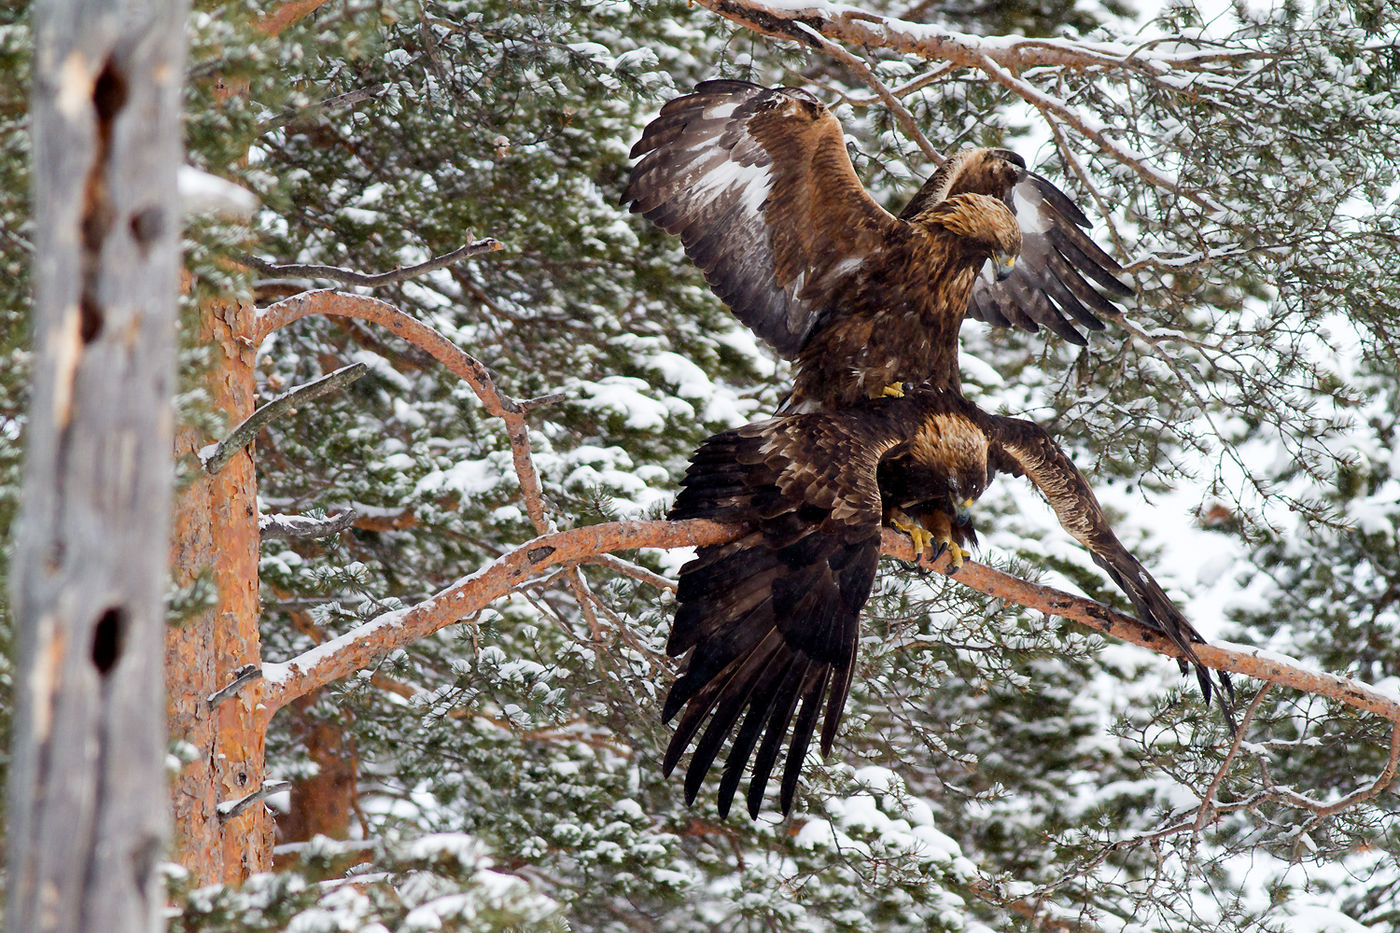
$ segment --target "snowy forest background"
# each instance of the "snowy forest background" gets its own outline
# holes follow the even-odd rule
[[[197,3],[189,19],[186,161],[254,192],[263,205],[250,223],[206,219],[189,228],[180,421],[220,435],[228,426],[200,381],[219,349],[198,339],[200,317],[217,301],[265,306],[314,286],[357,292],[329,275],[261,272],[245,257],[374,273],[420,262],[489,236],[504,248],[367,293],[424,322],[488,365],[497,385],[516,399],[563,396],[527,414],[549,522],[562,528],[663,515],[690,452],[707,435],[772,411],[787,373],[712,297],[676,243],[618,207],[631,145],[664,100],[717,75],[813,88],[845,124],[858,173],[886,205],[902,203],[934,166],[876,89],[892,92],[934,149],[1005,144],[1074,196],[1137,286],[1136,303],[1082,350],[1050,336],[963,328],[966,393],[986,409],[1033,418],[1051,428],[1114,512],[1119,532],[1209,639],[1267,648],[1400,696],[1400,261],[1396,174],[1400,161],[1400,27],[1387,0],[1222,4],[869,2],[862,9],[899,19],[880,42],[774,39],[714,13],[720,7],[767,29],[794,4],[748,0],[556,3],[333,0],[271,24],[267,3]],[[673,577],[685,552],[647,549],[532,580],[488,608],[282,710],[267,737],[267,776],[292,783],[267,801],[279,814],[275,868],[238,886],[202,886],[172,866],[173,930],[1186,930],[1388,931],[1400,926],[1400,827],[1394,790],[1328,807],[1372,786],[1392,756],[1391,722],[1314,695],[1239,679],[1245,734],[1239,746],[1167,659],[885,561],[866,615],[857,677],[835,754],[808,764],[793,817],[716,820],[711,783],[692,809],[658,768],[668,734],[657,711],[674,669],[663,650],[673,601],[657,574]],[[269,424],[256,438],[257,503],[264,516],[358,514],[354,527],[320,539],[266,537],[259,567],[263,659],[280,662],[393,608],[415,604],[535,536],[503,429],[470,387],[415,347],[364,321],[309,316],[277,330],[257,350],[259,399],[360,361],[368,375]],[[17,10],[0,25],[0,527],[14,517],[27,397],[29,13]],[[1122,607],[1120,597],[1024,484],[1002,478],[981,501],[984,562]],[[197,573],[171,592],[172,627],[215,601],[213,575]],[[985,66],[906,42],[914,22],[960,37]],[[1039,65],[998,65],[1010,42],[983,36],[1058,37]],[[188,751],[172,736],[172,773]]]

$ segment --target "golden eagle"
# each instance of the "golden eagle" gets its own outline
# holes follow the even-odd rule
[[[844,409],[782,415],[713,436],[694,453],[670,518],[703,518],[742,525],[749,530],[732,542],[700,548],[680,572],[676,615],[666,650],[673,656],[688,656],[663,706],[663,721],[681,715],[662,765],[668,776],[692,741],[696,742],[685,778],[686,800],[691,803],[728,735],[733,737],[719,786],[718,809],[725,816],[747,765],[753,762],[747,797],[749,813],[756,817],[782,744],[788,742],[779,800],[783,813],[789,812],[803,760],[825,706],[820,748],[829,754],[853,675],[860,612],[870,593],[879,556],[882,520],[894,504],[915,512],[955,516],[998,472],[1028,478],[1054,510],[1060,522],[1129,597],[1143,622],[1165,633],[1194,664],[1207,701],[1213,687],[1192,646],[1203,641],[1140,562],[1119,543],[1084,477],[1043,429],[1028,421],[985,414],[952,389],[906,386],[904,396],[864,400]],[[881,473],[898,461],[900,482],[882,481]],[[891,502],[903,490],[908,500]],[[940,534],[939,548],[952,542]]]
[[[839,122],[812,94],[796,88],[766,88],[743,81],[715,80],[700,83],[694,93],[667,102],[631,152],[637,158],[622,199],[660,227],[680,236],[687,254],[735,315],[797,368],[787,411],[839,408],[902,383],[958,385],[957,334],[965,313],[994,324],[1035,330],[1042,324],[1076,344],[1085,340],[1070,319],[1089,329],[1103,328],[1099,315],[1113,316],[1118,310],[1091,283],[1120,298],[1132,293],[1115,275],[1122,268],[1079,229],[1090,222],[1068,197],[1006,149],[970,149],[958,153],[928,180],[897,218],[883,208],[863,188],[850,161]]]

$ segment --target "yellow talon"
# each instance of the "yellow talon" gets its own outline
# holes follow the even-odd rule
[[[912,540],[915,551],[915,562],[928,551],[933,539],[932,535],[928,530],[901,514],[892,517],[891,523],[894,527],[908,535]]]
[[[950,556],[948,573],[954,573],[958,571],[969,554],[953,541],[949,540],[947,544]]]
[[[892,383],[885,386],[880,393],[882,397],[901,398],[905,396],[900,383]]]

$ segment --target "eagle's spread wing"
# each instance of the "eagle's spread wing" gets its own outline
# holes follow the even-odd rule
[[[1046,431],[1030,421],[987,415],[984,423],[992,445],[992,465],[996,470],[1028,478],[1051,506],[1062,526],[1091,553],[1093,560],[1104,569],[1135,606],[1141,621],[1159,630],[1181,650],[1186,660],[1181,661],[1183,673],[1188,659],[1195,669],[1204,698],[1209,702],[1213,688],[1210,670],[1200,663],[1193,647],[1205,640],[1183,616],[1148,571],[1117,539],[1085,478]],[[1220,673],[1220,684],[1226,695],[1232,691],[1228,676]],[[1221,706],[1225,709],[1226,699],[1220,694]]]
[[[1051,182],[1027,169],[1020,156],[1005,149],[970,149],[961,151],[932,176],[899,215],[906,220],[945,198],[962,193],[988,194],[1002,199],[1011,209],[1022,229],[1022,253],[1015,269],[1003,282],[984,275],[975,284],[967,315],[995,326],[1014,326],[1033,332],[1043,325],[1073,344],[1082,345],[1087,341],[1074,323],[1095,331],[1105,328],[1100,316],[1115,317],[1120,311],[1099,289],[1119,299],[1132,295],[1132,289],[1116,278],[1123,268],[1085,233],[1091,223],[1075,203]]]
[[[786,358],[795,358],[840,284],[902,224],[872,200],[854,172],[838,121],[813,95],[795,88],[764,88],[745,81],[717,80],[700,83],[694,93],[668,102],[630,153],[642,157],[633,170],[622,199],[669,233],[679,234],[686,252],[718,295],[742,321]]]
[[[781,810],[790,810],[803,760],[825,703],[821,748],[828,754],[848,693],[855,659],[859,613],[871,590],[880,550],[881,501],[875,478],[879,456],[898,439],[894,430],[875,438],[857,415],[807,413],[754,424],[710,438],[695,454],[670,517],[677,519],[701,517],[747,525],[753,530],[735,542],[702,548],[680,573],[677,614],[666,650],[675,657],[690,652],[684,670],[664,702],[663,719],[668,721],[684,708],[662,765],[668,776],[704,724],[686,773],[685,798],[691,803],[727,736],[734,732],[718,795],[719,814],[726,815],[751,755],[754,761],[747,794],[748,812],[757,817],[771,772],[795,714],[781,785]]]

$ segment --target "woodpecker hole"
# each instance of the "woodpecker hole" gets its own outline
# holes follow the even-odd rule
[[[102,328],[102,313],[96,301],[89,294],[83,294],[80,299],[79,305],[80,313],[80,335],[83,343],[88,344],[95,340]]]
[[[93,88],[92,99],[101,125],[100,130],[105,132],[110,139],[110,122],[128,101],[128,88],[127,81],[109,57],[97,78]]]
[[[107,676],[119,661],[124,645],[127,623],[127,615],[124,609],[114,607],[106,610],[99,619],[94,631],[92,645],[92,662],[102,676]]]
[[[136,213],[130,220],[130,230],[138,245],[145,249],[158,238],[163,230],[163,215],[160,209],[155,207],[149,207]]]
[[[82,240],[84,249],[82,283],[80,302],[80,336],[84,343],[90,343],[98,337],[103,327],[103,307],[97,296],[98,272],[103,243],[113,224],[114,206],[107,185],[107,168],[111,156],[114,119],[130,98],[128,83],[112,58],[108,58],[94,82],[92,100],[96,116],[96,152],[86,180],[83,212],[81,220]]]

